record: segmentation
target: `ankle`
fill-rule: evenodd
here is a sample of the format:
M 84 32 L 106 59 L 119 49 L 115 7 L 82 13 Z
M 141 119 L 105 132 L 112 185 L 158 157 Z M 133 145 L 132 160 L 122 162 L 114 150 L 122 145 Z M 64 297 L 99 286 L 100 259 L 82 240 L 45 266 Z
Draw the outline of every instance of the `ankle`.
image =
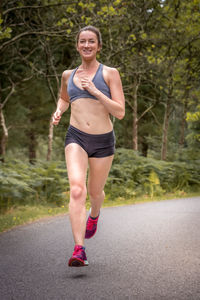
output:
M 85 249 L 85 247 L 84 246 L 79 244 L 75 244 L 75 248 L 80 248 Z
M 90 212 L 90 217 L 95 220 L 96 219 L 99 217 L 100 213 L 100 211 L 93 211 L 91 207 Z
M 94 220 L 98 219 L 99 215 L 95 217 L 94 217 L 90 215 L 90 217 L 93 221 Z

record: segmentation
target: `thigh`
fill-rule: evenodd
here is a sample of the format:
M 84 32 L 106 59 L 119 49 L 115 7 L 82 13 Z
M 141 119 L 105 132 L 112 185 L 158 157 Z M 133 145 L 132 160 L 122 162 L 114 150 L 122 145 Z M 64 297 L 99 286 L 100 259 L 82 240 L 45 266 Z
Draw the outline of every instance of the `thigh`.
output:
M 89 168 L 88 185 L 88 189 L 90 192 L 91 193 L 100 193 L 104 188 L 112 163 L 114 155 L 111 155 L 113 156 L 109 156 L 100 158 L 89 158 Z
M 85 184 L 86 180 L 88 164 L 88 156 L 84 149 L 79 145 L 75 143 L 70 143 L 72 144 L 68 144 L 65 148 L 65 154 L 68 176 L 70 184 L 77 184 L 75 183 L 81 184 Z

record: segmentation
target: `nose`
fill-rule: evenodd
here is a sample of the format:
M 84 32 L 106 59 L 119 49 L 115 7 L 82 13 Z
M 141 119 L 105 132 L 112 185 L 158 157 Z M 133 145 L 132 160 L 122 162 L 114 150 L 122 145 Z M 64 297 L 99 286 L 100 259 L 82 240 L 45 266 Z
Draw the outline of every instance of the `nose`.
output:
M 85 47 L 88 47 L 89 46 L 89 42 L 87 41 L 85 41 Z

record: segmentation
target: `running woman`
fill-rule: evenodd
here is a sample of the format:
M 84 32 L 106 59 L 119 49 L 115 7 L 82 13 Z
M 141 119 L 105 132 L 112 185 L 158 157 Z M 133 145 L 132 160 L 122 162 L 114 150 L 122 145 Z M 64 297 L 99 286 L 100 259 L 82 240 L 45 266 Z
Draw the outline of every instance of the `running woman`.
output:
M 115 148 L 115 137 L 110 116 L 111 115 L 119 119 L 123 118 L 125 114 L 125 100 L 121 81 L 119 73 L 117 69 L 106 66 L 97 61 L 96 55 L 101 50 L 102 44 L 101 33 L 95 26 L 86 26 L 78 31 L 76 42 L 77 51 L 79 52 L 82 62 L 80 66 L 73 70 L 67 70 L 63 72 L 61 82 L 60 96 L 57 104 L 57 108 L 53 116 L 53 124 L 57 126 L 63 113 L 71 106 L 70 124 L 66 135 L 65 144 L 65 156 L 70 188 L 69 214 L 75 246 L 72 256 L 69 260 L 68 265 L 72 267 L 87 266 L 88 264 L 84 244 L 84 238 L 89 239 L 96 233 L 98 220 L 100 213 L 100 209 L 105 197 L 104 188 L 113 160 Z M 91 203 L 90 213 L 86 223 L 86 200 L 87 192 Z M 88 180 L 86 179 L 88 167 L 89 165 Z

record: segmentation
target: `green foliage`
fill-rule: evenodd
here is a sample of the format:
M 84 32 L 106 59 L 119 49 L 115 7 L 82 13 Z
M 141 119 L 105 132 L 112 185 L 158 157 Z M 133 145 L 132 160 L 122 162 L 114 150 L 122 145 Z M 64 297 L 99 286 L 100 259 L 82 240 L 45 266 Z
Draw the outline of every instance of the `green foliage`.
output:
M 199 189 L 200 185 L 200 166 L 199 161 L 192 163 L 177 162 L 171 163 L 143 157 L 131 150 L 120 149 L 116 152 L 115 157 L 106 186 L 105 185 L 106 196 L 109 200 L 113 200 L 117 198 L 126 199 L 132 199 L 136 197 L 145 195 L 152 198 L 157 196 L 161 196 L 167 193 L 179 191 L 194 191 Z M 0 210 L 4 211 L 14 206 L 20 206 L 28 204 L 44 205 L 49 204 L 59 206 L 66 204 L 69 200 L 69 185 L 64 161 L 54 162 L 37 161 L 34 165 L 17 160 L 13 160 L 8 163 L 1 164 L 0 181 Z
M 57 206 L 50 204 L 36 205 L 32 204 L 30 205 L 25 205 L 21 206 L 13 207 L 8 211 L 6 213 L 0 214 L 0 232 L 1 232 L 18 225 L 25 224 L 28 222 L 40 219 L 41 218 L 52 216 L 58 214 L 63 214 L 67 212 L 68 210 L 68 205 Z
M 137 77 L 140 83 L 137 94 L 138 142 L 138 150 L 145 156 L 160 158 L 160 154 L 163 132 L 168 129 L 163 127 L 164 116 L 167 100 L 169 105 L 168 147 L 167 160 L 173 160 L 179 144 L 183 121 L 185 130 L 182 145 L 185 153 L 194 157 L 199 145 L 199 110 L 196 105 L 199 101 L 199 55 L 200 40 L 199 35 L 200 19 L 199 1 L 160 1 L 120 0 L 74 1 L 42 0 L 37 3 L 33 1 L 17 0 L 2 1 L 2 12 L 0 17 L 1 61 L 1 76 L 2 102 L 7 101 L 3 108 L 6 125 L 8 129 L 8 140 L 5 159 L 11 156 L 21 158 L 21 153 L 27 158 L 32 148 L 31 137 L 35 137 L 35 152 L 40 153 L 40 140 L 47 145 L 48 141 L 48 129 L 51 112 L 55 109 L 55 104 L 59 89 L 60 77 L 64 69 L 72 69 L 80 63 L 75 46 L 75 37 L 80 27 L 90 24 L 100 28 L 103 40 L 103 48 L 98 56 L 98 60 L 107 65 L 118 68 L 122 78 L 126 101 L 126 115 L 124 120 L 114 120 L 117 140 L 117 147 L 132 148 L 134 83 Z M 63 133 L 70 118 L 66 113 L 61 122 L 65 121 L 58 129 L 54 129 L 54 140 L 63 138 Z M 55 152 L 61 152 L 64 144 L 60 143 Z M 0 139 L 3 140 L 3 129 L 0 127 Z M 147 113 L 143 114 L 151 105 L 153 107 Z M 188 117 L 188 129 L 185 119 L 186 113 Z M 13 87 L 14 92 L 8 97 Z
M 192 145 L 193 144 L 197 145 L 199 148 L 200 144 L 200 105 L 198 105 L 195 112 L 188 112 L 187 115 L 187 119 L 186 119 L 189 125 L 190 132 L 187 137 L 188 141 L 190 141 Z
M 51 162 L 39 161 L 33 165 L 16 160 L 5 164 L 1 164 L 0 179 L 0 189 L 1 193 L 0 200 L 0 210 L 6 210 L 13 206 L 17 205 L 34 204 L 43 204 L 48 203 L 50 204 L 61 205 L 67 201 L 68 201 L 68 196 L 69 186 L 67 178 L 66 170 L 64 162 Z
M 183 162 L 166 162 L 140 156 L 135 152 L 131 150 L 119 149 L 116 154 L 106 187 L 106 191 L 110 199 L 121 197 L 128 199 L 134 197 L 144 195 L 150 196 L 152 198 L 155 196 L 160 196 L 167 193 L 178 191 L 186 191 L 198 189 L 200 186 L 200 167 L 199 160 L 193 163 L 187 164 Z

